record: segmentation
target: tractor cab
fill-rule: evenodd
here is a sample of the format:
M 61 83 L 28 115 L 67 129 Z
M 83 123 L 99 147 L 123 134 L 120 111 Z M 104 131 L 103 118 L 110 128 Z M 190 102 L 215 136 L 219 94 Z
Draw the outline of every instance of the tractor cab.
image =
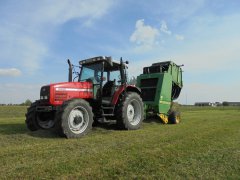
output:
M 104 104 L 111 104 L 112 101 L 115 93 L 119 88 L 124 86 L 126 83 L 126 70 L 128 62 L 124 63 L 121 59 L 120 63 L 113 61 L 111 57 L 99 56 L 100 57 L 96 57 L 88 59 L 82 60 L 79 62 L 80 66 L 80 72 L 78 81 L 81 82 L 91 82 L 93 86 L 93 100 L 97 101 Z

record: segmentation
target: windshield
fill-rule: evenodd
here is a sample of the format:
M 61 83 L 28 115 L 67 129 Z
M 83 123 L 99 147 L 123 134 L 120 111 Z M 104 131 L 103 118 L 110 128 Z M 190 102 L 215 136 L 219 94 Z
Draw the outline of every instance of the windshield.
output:
M 100 63 L 98 64 L 96 64 L 86 65 L 81 68 L 81 71 L 79 81 L 93 80 L 91 81 L 95 82 L 100 82 L 101 72 L 101 67 L 102 67 Z
M 102 63 L 93 63 L 95 64 L 90 64 L 82 66 L 79 80 L 80 82 L 83 81 L 90 81 L 94 83 L 92 84 L 99 84 L 101 81 L 101 77 Z M 103 85 L 108 81 L 113 81 L 117 84 L 115 85 L 120 85 L 121 83 L 121 78 L 120 69 L 118 68 L 114 68 L 111 72 L 110 68 L 106 68 L 104 72 L 103 73 L 102 81 Z
M 115 81 L 118 86 L 121 82 L 121 80 L 120 82 L 121 78 L 120 71 L 118 70 L 114 71 L 111 71 L 110 74 L 109 80 L 111 81 Z

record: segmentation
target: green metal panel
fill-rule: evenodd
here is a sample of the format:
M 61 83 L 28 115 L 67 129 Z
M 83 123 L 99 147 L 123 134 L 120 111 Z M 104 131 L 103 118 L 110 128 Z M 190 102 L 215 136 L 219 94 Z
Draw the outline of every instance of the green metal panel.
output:
M 153 88 L 151 89 L 155 88 L 155 96 L 152 101 L 148 100 L 145 100 L 144 103 L 147 107 L 147 109 L 151 109 L 158 113 L 162 113 L 167 114 L 171 104 L 171 99 L 172 81 L 172 76 L 168 73 L 153 73 L 155 74 L 150 74 L 142 75 L 138 76 L 137 81 L 137 86 L 141 88 L 143 93 L 145 89 Z M 157 79 L 157 83 L 155 87 L 143 87 L 141 83 L 141 80 L 145 80 L 153 79 Z
M 168 72 L 169 73 L 172 75 L 172 81 L 178 85 L 178 86 L 182 87 L 182 72 L 181 68 L 174 63 L 172 62 L 170 62 L 170 66 Z
M 170 108 L 171 104 L 171 100 L 172 84 L 172 76 L 168 73 L 164 73 L 166 74 L 163 74 L 162 78 L 163 79 L 159 78 L 159 85 L 160 85 L 158 89 L 159 89 L 158 94 L 157 92 L 158 96 L 156 98 L 155 102 L 159 104 L 159 113 L 167 114 Z

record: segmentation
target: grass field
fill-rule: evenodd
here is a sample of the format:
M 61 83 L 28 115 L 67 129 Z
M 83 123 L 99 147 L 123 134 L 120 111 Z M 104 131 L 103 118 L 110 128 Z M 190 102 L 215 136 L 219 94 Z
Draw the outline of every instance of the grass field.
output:
M 140 130 L 134 131 L 119 131 L 114 129 L 114 126 L 110 125 L 94 128 L 92 132 L 86 136 L 80 139 L 68 139 L 61 138 L 49 131 L 45 131 L 29 132 L 24 124 L 26 107 L 0 107 L 0 179 L 48 179 L 52 178 L 71 179 L 87 178 L 92 179 L 113 179 L 117 178 L 122 179 L 191 179 L 240 179 L 240 108 L 182 108 L 182 122 L 178 125 L 164 125 L 153 119 L 145 122 Z

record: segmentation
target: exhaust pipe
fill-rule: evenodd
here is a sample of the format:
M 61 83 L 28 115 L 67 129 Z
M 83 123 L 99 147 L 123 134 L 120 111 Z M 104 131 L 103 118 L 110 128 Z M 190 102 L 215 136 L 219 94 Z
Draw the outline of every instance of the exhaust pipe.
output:
M 67 60 L 69 67 L 69 73 L 68 78 L 68 82 L 72 82 L 72 65 L 70 60 L 69 59 Z

